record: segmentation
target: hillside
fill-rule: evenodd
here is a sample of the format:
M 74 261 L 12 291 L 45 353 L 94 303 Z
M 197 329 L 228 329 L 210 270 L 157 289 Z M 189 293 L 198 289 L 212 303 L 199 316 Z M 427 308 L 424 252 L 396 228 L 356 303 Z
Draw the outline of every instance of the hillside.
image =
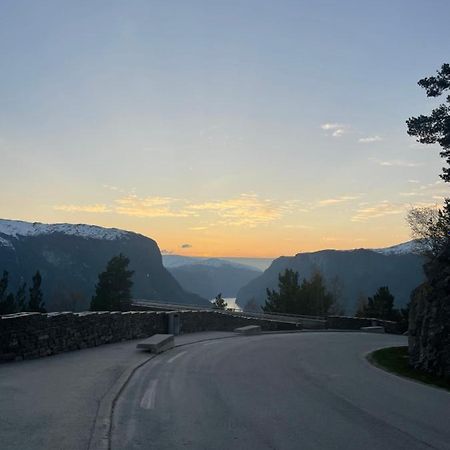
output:
M 394 252 L 390 251 L 384 252 L 384 249 L 370 250 L 363 249 L 346 251 L 327 250 L 310 253 L 303 253 L 290 257 L 281 257 L 275 260 L 272 264 L 262 275 L 255 279 L 239 290 L 237 297 L 237 302 L 242 308 L 250 299 L 255 298 L 258 304 L 263 305 L 266 298 L 266 288 L 278 289 L 278 274 L 288 268 L 299 272 L 301 279 L 310 277 L 314 269 L 320 269 L 328 283 L 337 278 L 341 287 L 341 302 L 346 312 L 350 314 L 355 312 L 357 299 L 359 295 L 369 296 L 374 294 L 378 287 L 388 285 L 395 298 L 397 306 L 404 306 L 409 300 L 411 291 L 425 279 L 422 268 L 423 260 L 421 256 L 408 252 L 404 246 L 402 251 Z
M 185 291 L 167 270 L 163 267 L 161 253 L 155 241 L 142 235 L 122 230 L 88 225 L 54 224 L 44 224 L 0 219 L 0 271 L 7 270 L 10 274 L 10 288 L 15 289 L 22 280 L 29 282 L 37 269 L 41 271 L 45 303 L 49 310 L 60 310 L 69 309 L 82 310 L 88 308 L 97 280 L 98 273 L 104 270 L 107 262 L 112 256 L 122 253 L 130 258 L 130 268 L 134 270 L 132 294 L 134 298 L 157 300 L 166 300 L 179 303 L 209 305 L 207 301 L 199 296 Z
M 203 297 L 211 299 L 221 292 L 224 297 L 236 297 L 238 290 L 257 277 L 262 274 L 262 271 L 241 264 L 231 263 L 218 259 L 210 259 L 199 262 L 172 267 L 168 269 L 175 278 L 185 289 L 195 293 Z

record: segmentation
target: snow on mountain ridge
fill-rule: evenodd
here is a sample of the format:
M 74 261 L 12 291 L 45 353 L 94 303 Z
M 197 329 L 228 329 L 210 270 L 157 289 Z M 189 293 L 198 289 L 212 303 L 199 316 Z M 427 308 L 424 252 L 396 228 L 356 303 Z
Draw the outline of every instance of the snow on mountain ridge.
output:
M 392 255 L 396 254 L 398 255 L 412 253 L 417 253 L 418 249 L 418 243 L 415 239 L 407 242 L 399 244 L 385 248 L 371 249 L 373 251 L 383 254 L 388 255 Z
M 15 238 L 22 236 L 31 236 L 46 235 L 55 233 L 59 233 L 94 239 L 114 240 L 123 238 L 133 232 L 121 230 L 114 228 L 105 228 L 93 225 L 59 223 L 61 224 L 45 224 L 37 222 L 33 223 L 23 221 L 4 219 L 0 219 L 0 233 Z M 6 246 L 6 241 L 11 247 L 12 243 L 3 238 L 1 244 Z

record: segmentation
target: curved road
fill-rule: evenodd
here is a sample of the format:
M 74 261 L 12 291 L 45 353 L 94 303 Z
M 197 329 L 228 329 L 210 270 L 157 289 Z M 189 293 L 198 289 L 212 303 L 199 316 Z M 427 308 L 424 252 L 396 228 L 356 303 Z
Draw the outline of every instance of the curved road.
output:
M 400 336 L 353 333 L 315 333 L 273 334 L 203 342 L 176 348 L 155 358 L 138 370 L 121 395 L 115 407 L 111 444 L 113 450 L 138 449 L 202 449 L 206 450 L 255 449 L 300 450 L 340 449 L 345 450 L 450 449 L 450 394 L 445 391 L 400 378 L 373 367 L 365 359 L 365 353 L 380 347 L 406 344 L 406 339 Z

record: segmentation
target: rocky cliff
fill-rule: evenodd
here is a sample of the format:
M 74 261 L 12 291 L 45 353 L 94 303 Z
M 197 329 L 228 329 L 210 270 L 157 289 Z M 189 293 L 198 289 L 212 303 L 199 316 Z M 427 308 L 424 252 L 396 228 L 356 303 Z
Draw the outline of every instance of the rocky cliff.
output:
M 415 368 L 439 375 L 450 377 L 450 245 L 434 260 L 424 265 L 427 281 L 417 288 L 413 293 L 411 299 L 409 334 L 409 348 L 410 362 Z
M 32 276 L 38 269 L 41 273 L 45 304 L 48 310 L 83 310 L 89 307 L 90 299 L 94 291 L 99 273 L 104 270 L 108 261 L 111 257 L 121 253 L 130 258 L 130 268 L 134 270 L 132 294 L 134 298 L 210 306 L 209 302 L 197 295 L 185 291 L 168 271 L 163 267 L 161 253 L 155 241 L 142 235 L 118 229 L 86 225 L 30 223 L 26 222 L 0 219 L 0 271 L 7 270 L 10 275 L 10 289 L 14 291 L 22 281 L 30 282 Z

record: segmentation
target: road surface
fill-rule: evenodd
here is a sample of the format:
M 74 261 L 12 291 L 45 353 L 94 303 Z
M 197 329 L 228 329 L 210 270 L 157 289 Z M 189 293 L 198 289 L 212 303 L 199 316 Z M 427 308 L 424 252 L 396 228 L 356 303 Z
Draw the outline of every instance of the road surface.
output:
M 0 365 L 0 450 L 82 450 L 99 448 L 98 444 L 93 438 L 96 424 L 106 418 L 100 417 L 102 409 L 109 413 L 108 397 L 113 397 L 114 389 L 118 389 L 132 369 L 153 356 L 136 349 L 137 340 L 133 340 L 65 353 L 49 357 Z M 194 341 L 222 337 L 233 336 L 233 333 L 212 332 L 210 333 L 195 333 L 177 337 L 176 344 L 181 345 Z
M 365 359 L 366 353 L 379 347 L 405 345 L 407 339 L 401 336 L 338 332 L 263 335 L 206 342 L 176 348 L 151 360 L 137 371 L 120 396 L 115 408 L 111 440 L 111 450 L 144 449 L 171 450 L 182 449 L 227 450 L 234 449 L 319 450 L 323 449 L 362 450 L 395 450 L 450 449 L 450 394 L 445 391 L 394 376 L 372 366 Z

